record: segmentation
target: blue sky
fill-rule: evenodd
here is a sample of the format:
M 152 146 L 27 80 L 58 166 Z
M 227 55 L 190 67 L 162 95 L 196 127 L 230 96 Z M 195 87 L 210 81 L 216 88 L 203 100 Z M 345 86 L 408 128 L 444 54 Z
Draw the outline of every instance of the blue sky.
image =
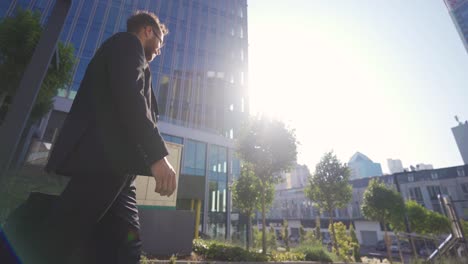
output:
M 380 162 L 385 173 L 387 158 L 400 158 L 405 166 L 420 163 L 429 163 L 437 167 L 462 165 L 462 161 L 450 129 L 457 124 L 453 116 L 458 115 L 463 121 L 468 119 L 468 108 L 466 104 L 468 96 L 468 57 L 443 0 L 386 1 L 382 0 L 249 0 L 248 5 L 249 69 L 249 85 L 251 92 L 251 108 L 253 113 L 262 112 L 282 119 L 295 129 L 299 142 L 299 162 L 313 169 L 323 153 L 333 149 L 344 163 L 357 151 L 364 153 L 375 162 Z

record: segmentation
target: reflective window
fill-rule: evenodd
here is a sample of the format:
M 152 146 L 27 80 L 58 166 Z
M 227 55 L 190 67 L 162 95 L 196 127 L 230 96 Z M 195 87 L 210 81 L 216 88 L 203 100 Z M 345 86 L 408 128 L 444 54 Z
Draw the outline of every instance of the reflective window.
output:
M 205 176 L 206 160 L 206 143 L 201 142 L 187 139 L 184 145 L 184 149 L 182 174 L 192 175 L 199 176 Z
M 158 101 L 158 105 L 159 113 L 162 117 L 166 114 L 166 110 L 168 98 L 169 82 L 169 76 L 163 74 L 160 78 L 159 82 Z
M 183 138 L 167 134 L 163 133 L 161 133 L 161 135 L 165 141 L 166 141 L 178 144 L 183 144 Z

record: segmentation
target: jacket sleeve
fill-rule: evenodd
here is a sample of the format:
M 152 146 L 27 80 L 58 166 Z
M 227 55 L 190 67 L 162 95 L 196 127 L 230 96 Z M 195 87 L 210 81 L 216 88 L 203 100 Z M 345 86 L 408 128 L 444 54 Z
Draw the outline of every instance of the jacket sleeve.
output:
M 145 77 L 144 76 L 144 68 L 147 62 L 146 61 L 141 43 L 134 35 L 123 35 L 110 47 L 108 55 L 108 73 L 109 79 L 111 100 L 113 101 L 118 112 L 116 116 L 120 118 L 126 133 L 129 137 L 129 141 L 135 144 L 137 149 L 141 154 L 148 166 L 168 155 L 168 151 L 155 123 L 151 117 L 151 110 L 148 106 L 144 94 Z

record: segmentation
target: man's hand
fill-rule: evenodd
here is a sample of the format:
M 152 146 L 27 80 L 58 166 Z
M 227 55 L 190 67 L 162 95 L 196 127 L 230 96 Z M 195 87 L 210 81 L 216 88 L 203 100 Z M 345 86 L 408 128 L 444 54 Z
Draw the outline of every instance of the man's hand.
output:
M 162 196 L 168 196 L 168 197 L 172 195 L 176 188 L 176 181 L 175 172 L 171 164 L 167 161 L 166 157 L 155 162 L 151 165 L 151 171 L 156 181 L 156 185 L 155 192 L 159 193 Z

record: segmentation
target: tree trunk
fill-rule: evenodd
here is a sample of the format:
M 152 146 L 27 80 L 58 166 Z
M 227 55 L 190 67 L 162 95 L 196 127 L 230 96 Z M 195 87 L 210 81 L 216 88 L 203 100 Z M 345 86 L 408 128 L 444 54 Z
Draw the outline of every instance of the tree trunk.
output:
M 399 254 L 401 262 L 402 263 L 404 264 L 404 260 L 402 252 L 400 243 L 398 234 L 396 232 L 395 235 L 397 240 L 397 244 L 399 252 Z
M 264 254 L 264 256 L 267 252 L 266 245 L 266 222 L 265 203 L 265 185 L 266 184 L 262 183 L 263 187 L 261 198 L 262 198 L 261 202 L 262 208 L 262 254 Z
M 384 228 L 384 239 L 387 251 L 387 255 L 391 264 L 393 263 L 393 259 L 391 253 L 391 243 L 389 243 L 388 233 L 387 231 L 387 227 L 385 221 L 383 222 Z
M 339 250 L 337 241 L 336 236 L 334 225 L 333 218 L 333 210 L 330 210 L 329 213 L 330 214 L 329 219 L 329 223 L 331 227 L 332 231 L 332 244 L 335 250 L 337 256 L 339 256 Z
M 251 243 L 252 243 L 252 233 L 251 216 L 251 212 L 248 212 L 247 230 L 247 235 L 246 250 L 249 251 Z
M 418 257 L 417 251 L 414 241 L 414 239 L 411 234 L 407 234 L 409 235 L 409 239 L 411 244 L 414 258 L 417 259 Z

